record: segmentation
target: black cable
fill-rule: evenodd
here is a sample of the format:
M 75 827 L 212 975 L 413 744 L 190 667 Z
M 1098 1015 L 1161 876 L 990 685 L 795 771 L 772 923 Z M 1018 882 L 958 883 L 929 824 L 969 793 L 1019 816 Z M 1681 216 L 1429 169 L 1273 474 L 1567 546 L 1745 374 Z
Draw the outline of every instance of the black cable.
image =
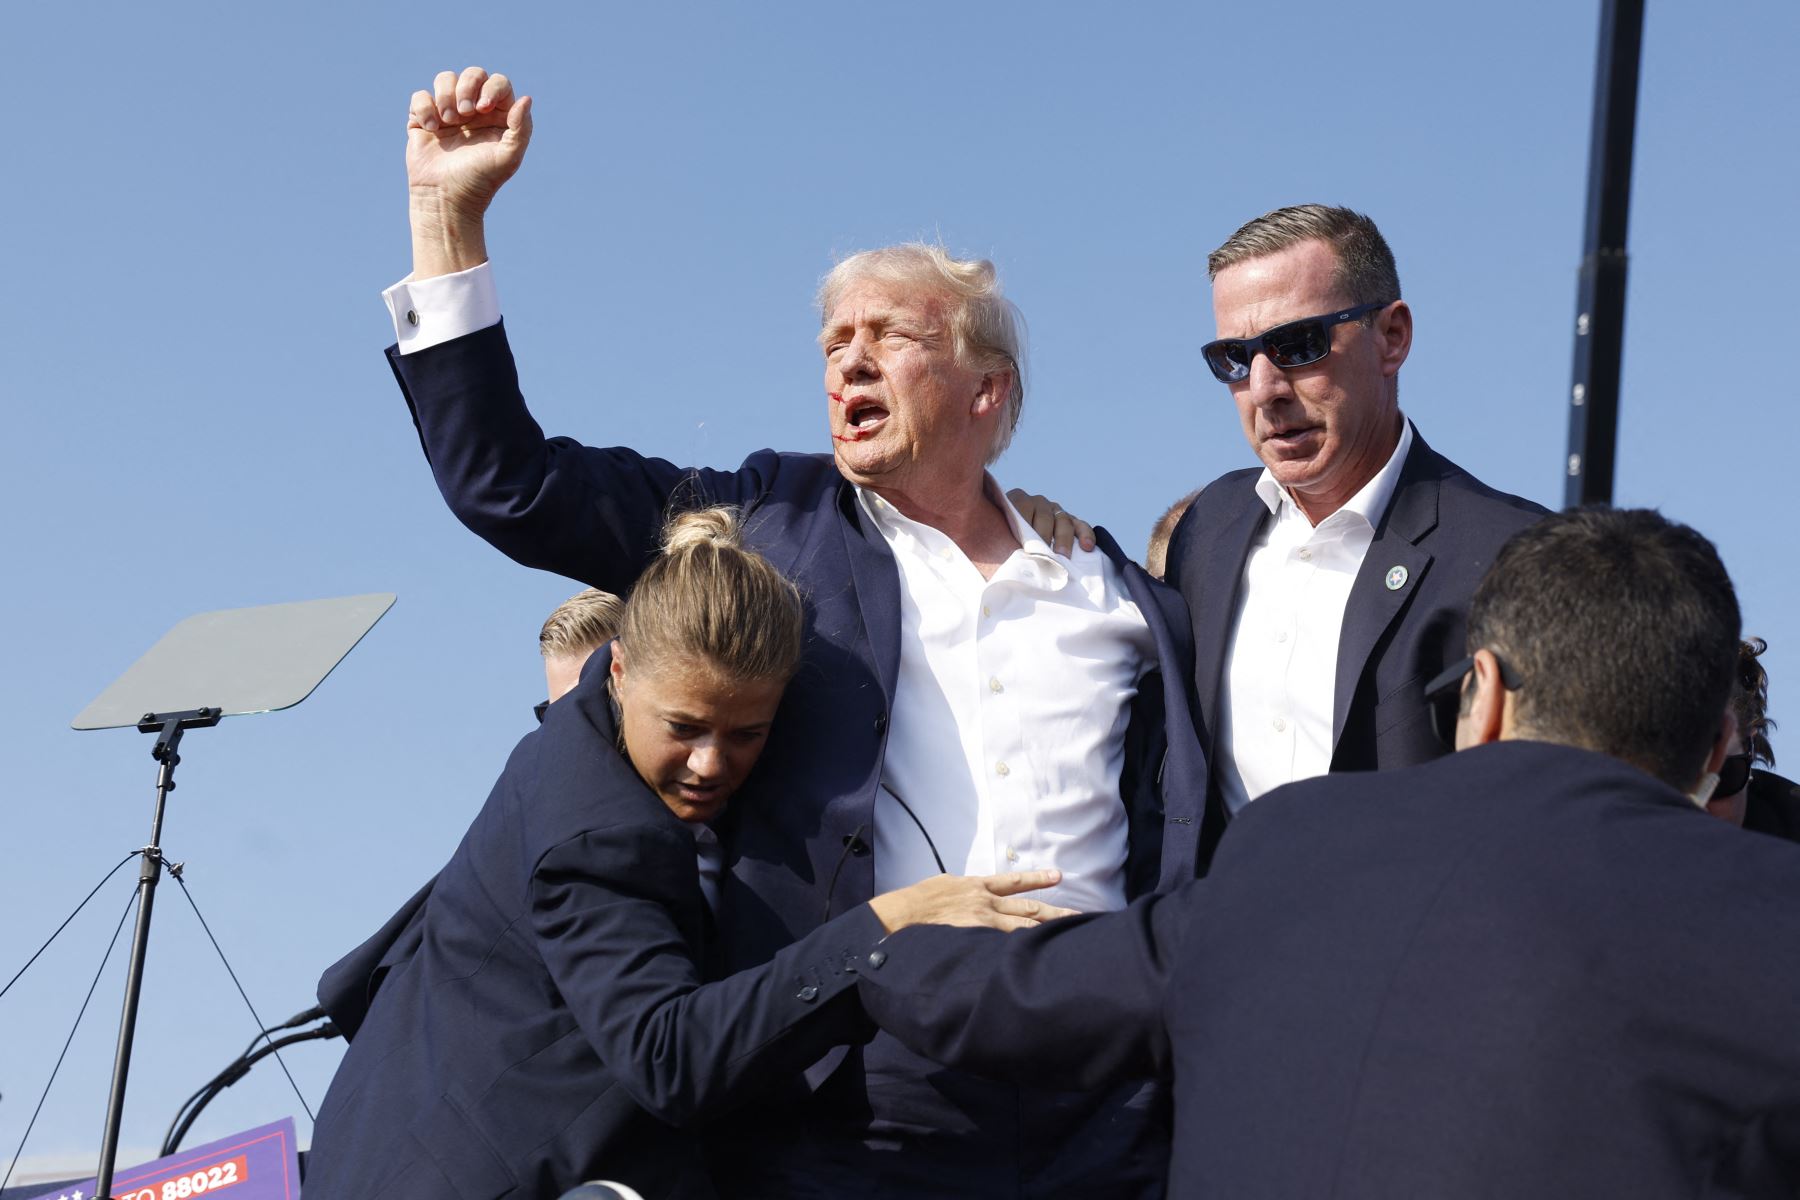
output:
M 831 904 L 836 885 L 844 863 L 855 851 L 860 844 L 861 835 L 867 824 L 859 824 L 851 835 L 844 839 L 842 849 L 828 881 L 824 910 L 822 916 L 822 923 L 830 920 Z
M 268 1048 L 258 1049 L 258 1044 L 267 1034 L 318 1019 L 324 1015 L 323 1009 L 314 1007 L 281 1024 L 260 1032 L 233 1061 L 183 1101 L 166 1131 L 159 1157 L 166 1157 L 174 1153 L 199 1110 L 204 1108 L 218 1092 L 232 1085 L 246 1074 L 252 1065 L 270 1052 Z M 275 1045 L 284 1046 L 299 1041 L 342 1036 L 334 1024 L 327 1022 L 318 1028 L 280 1039 Z
M 220 958 L 228 973 L 260 1029 L 264 1031 L 258 1037 L 265 1037 L 269 1027 L 262 1021 L 204 918 L 200 913 L 180 873 L 172 868 L 170 874 L 175 879 Z M 278 1052 L 274 1055 L 277 1061 L 310 1120 L 316 1121 L 316 1117 Z
M 192 1126 L 204 1110 L 219 1094 L 245 1076 L 256 1062 L 283 1047 L 304 1041 L 326 1039 L 341 1036 L 339 1029 L 329 1020 L 316 1028 L 300 1031 L 272 1041 L 266 1046 L 247 1051 L 185 1101 L 174 1118 L 159 1151 L 159 1157 L 167 1157 L 176 1153 Z
M 78 1012 L 72 1027 L 45 1087 L 4 1177 L 0 1177 L 0 1190 L 4 1188 L 15 1168 L 65 1057 L 118 939 L 119 934 L 131 913 L 137 897 L 137 891 L 134 887 L 131 899 L 127 904 L 116 927 L 105 954 Z
M 94 896 L 127 862 L 141 854 L 142 850 L 135 850 L 126 855 L 90 892 L 76 908 L 58 927 L 47 940 L 0 990 L 0 997 L 4 996 L 17 981 L 32 965 Z
M 918 828 L 925 840 L 940 874 L 948 874 L 946 867 L 931 837 L 920 819 L 899 795 L 890 789 L 886 789 L 888 793 L 904 810 Z

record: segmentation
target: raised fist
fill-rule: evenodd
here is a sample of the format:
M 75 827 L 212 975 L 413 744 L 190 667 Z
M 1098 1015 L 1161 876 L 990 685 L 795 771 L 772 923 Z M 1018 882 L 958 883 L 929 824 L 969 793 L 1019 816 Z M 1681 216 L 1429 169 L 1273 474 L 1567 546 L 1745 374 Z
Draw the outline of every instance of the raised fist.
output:
M 510 79 L 472 65 L 458 74 L 444 70 L 436 76 L 432 91 L 420 90 L 413 94 L 409 108 L 406 160 L 409 184 L 415 201 L 464 218 L 480 218 L 500 187 L 518 170 L 531 136 L 530 97 L 515 97 Z

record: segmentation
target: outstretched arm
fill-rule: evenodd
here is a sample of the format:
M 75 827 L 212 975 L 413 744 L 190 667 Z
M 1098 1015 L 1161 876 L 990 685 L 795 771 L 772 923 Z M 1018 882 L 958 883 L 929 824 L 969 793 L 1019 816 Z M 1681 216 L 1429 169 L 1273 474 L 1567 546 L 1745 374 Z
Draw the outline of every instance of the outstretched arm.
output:
M 859 964 L 859 993 L 869 1017 L 911 1049 L 944 1064 L 1008 1082 L 1059 1089 L 1098 1088 L 1129 1079 L 1159 1076 L 1168 1070 L 1167 990 L 1197 884 L 1176 892 L 1145 897 L 1122 912 L 1058 920 L 1014 935 L 922 925 L 893 935 Z
M 705 985 L 672 913 L 671 903 L 695 870 L 691 838 L 641 826 L 592 830 L 553 849 L 539 864 L 532 881 L 532 919 L 540 952 L 583 1032 L 601 1059 L 640 1105 L 666 1122 L 681 1124 L 729 1106 L 773 1076 L 802 1070 L 835 1045 L 865 1040 L 871 1030 L 856 1003 L 854 984 L 865 954 L 890 930 L 923 920 L 1007 929 L 1030 927 L 1068 912 L 1023 894 L 1056 883 L 1057 872 L 1023 872 L 987 878 L 935 877 L 850 910 L 778 952 L 769 962 Z

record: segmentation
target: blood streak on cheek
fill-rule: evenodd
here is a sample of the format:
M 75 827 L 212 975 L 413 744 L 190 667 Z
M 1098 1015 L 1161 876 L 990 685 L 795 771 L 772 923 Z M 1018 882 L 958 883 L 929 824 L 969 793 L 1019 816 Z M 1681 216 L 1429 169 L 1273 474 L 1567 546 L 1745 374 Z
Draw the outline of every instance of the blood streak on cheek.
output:
M 860 428 L 852 428 L 845 434 L 841 435 L 833 434 L 834 440 L 841 442 L 856 442 L 864 439 L 869 432 Z
M 840 405 L 845 403 L 845 399 L 841 394 L 833 393 L 828 393 L 828 398 L 835 403 L 840 404 Z

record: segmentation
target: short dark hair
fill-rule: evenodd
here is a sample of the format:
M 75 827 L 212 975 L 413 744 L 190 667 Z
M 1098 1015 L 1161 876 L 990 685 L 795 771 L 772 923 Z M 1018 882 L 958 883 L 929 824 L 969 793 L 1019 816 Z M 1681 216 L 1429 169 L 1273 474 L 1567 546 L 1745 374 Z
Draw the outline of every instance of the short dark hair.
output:
M 1652 510 L 1585 508 L 1549 516 L 1515 535 L 1503 547 L 1473 596 L 1468 623 L 1469 650 L 1488 648 L 1514 668 L 1521 681 L 1515 709 L 1520 735 L 1593 749 L 1631 763 L 1685 792 L 1700 776 L 1732 694 L 1739 641 L 1740 612 L 1732 583 L 1713 545 L 1699 533 Z
M 1758 660 L 1767 648 L 1767 643 L 1759 637 L 1749 637 L 1741 641 L 1737 665 L 1736 687 L 1733 696 L 1733 710 L 1738 720 L 1739 732 L 1745 750 L 1753 756 L 1753 760 L 1772 767 L 1776 765 L 1772 748 L 1766 733 L 1776 727 L 1776 722 L 1767 715 L 1768 681 L 1766 670 Z
M 1209 277 L 1216 279 L 1220 272 L 1239 263 L 1269 256 L 1310 240 L 1324 241 L 1333 251 L 1336 261 L 1334 280 L 1342 304 L 1386 303 L 1402 298 L 1393 252 L 1371 218 L 1347 208 L 1317 204 L 1305 204 L 1274 210 L 1244 224 L 1208 257 Z

